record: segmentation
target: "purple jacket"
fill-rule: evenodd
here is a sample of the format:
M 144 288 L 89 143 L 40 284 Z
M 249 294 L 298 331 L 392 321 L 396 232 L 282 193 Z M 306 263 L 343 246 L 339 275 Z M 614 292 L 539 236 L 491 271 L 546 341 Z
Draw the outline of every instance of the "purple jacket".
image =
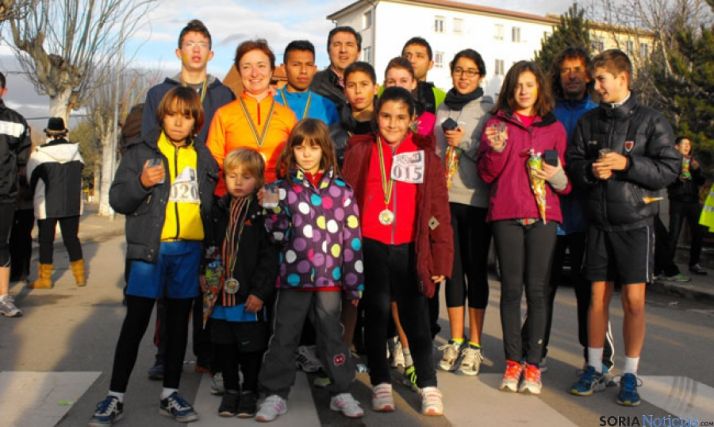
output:
M 347 300 L 360 299 L 364 287 L 362 247 L 358 208 L 354 200 L 353 191 L 342 178 L 334 176 L 332 171 L 325 173 L 316 189 L 301 171 L 293 172 L 292 181 L 282 180 L 278 181 L 280 204 L 268 214 L 265 224 L 274 241 L 284 245 L 281 251 L 279 275 L 276 287 L 284 289 L 297 289 L 327 291 L 341 289 Z
M 488 217 L 487 221 L 494 221 L 540 217 L 536 201 L 531 189 L 526 164 L 530 148 L 542 153 L 546 150 L 557 150 L 561 164 L 565 169 L 565 153 L 567 145 L 566 130 L 551 112 L 542 118 L 537 118 L 527 129 L 517 118 L 500 110 L 496 115 L 489 119 L 484 128 L 494 125 L 500 121 L 506 124 L 508 137 L 505 149 L 500 153 L 492 150 L 484 131 L 478 153 L 478 174 L 484 182 L 491 185 Z M 571 192 L 571 183 L 562 191 L 557 193 L 546 183 L 546 220 L 562 223 L 562 218 L 558 194 L 563 195 Z

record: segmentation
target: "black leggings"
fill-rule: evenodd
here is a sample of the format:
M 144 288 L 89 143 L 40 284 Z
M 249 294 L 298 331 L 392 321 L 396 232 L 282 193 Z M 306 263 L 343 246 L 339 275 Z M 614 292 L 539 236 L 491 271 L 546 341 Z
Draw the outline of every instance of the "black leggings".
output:
M 523 355 L 521 337 L 521 302 L 524 284 L 526 292 L 528 327 L 528 348 L 526 362 L 536 365 L 540 363 L 546 324 L 546 305 L 545 290 L 551 264 L 556 238 L 556 223 L 552 222 L 545 224 L 541 221 L 525 226 L 514 220 L 505 220 L 493 222 L 494 239 L 501 269 L 501 298 L 500 307 L 505 355 L 507 360 L 521 361 Z
M 436 386 L 436 376 L 433 363 L 432 346 L 427 299 L 418 289 L 414 249 L 411 244 L 395 245 L 387 245 L 371 239 L 364 239 L 363 248 L 365 271 L 365 288 L 362 303 L 365 309 L 365 336 L 371 384 L 391 383 L 391 376 L 386 355 L 387 329 L 391 314 L 391 301 L 396 301 L 400 319 L 408 339 L 413 357 L 417 376 L 418 387 Z
M 702 239 L 704 234 L 706 234 L 706 228 L 699 224 L 699 218 L 702 210 L 702 206 L 698 202 L 688 203 L 679 202 L 670 200 L 670 213 L 669 232 L 668 253 L 669 259 L 673 262 L 675 258 L 677 245 L 685 219 L 688 224 L 690 231 L 691 237 L 689 257 L 689 266 L 691 267 L 699 263 L 702 246 Z
M 15 281 L 28 277 L 30 272 L 30 264 L 32 253 L 32 239 L 31 234 L 35 219 L 33 209 L 23 209 L 15 211 L 14 222 L 10 237 L 11 271 L 11 281 Z
M 126 295 L 126 303 L 127 311 L 116 347 L 111 381 L 110 386 L 110 391 L 124 393 L 127 387 L 128 381 L 135 364 L 140 343 L 149 324 L 155 299 Z M 164 359 L 164 372 L 163 387 L 177 389 L 180 383 L 180 379 L 187 342 L 188 322 L 192 299 L 166 299 L 166 353 Z
M 236 344 L 214 344 L 217 356 L 220 361 L 224 384 L 224 389 L 232 391 L 241 391 L 238 373 L 239 367 L 243 375 L 242 392 L 249 391 L 257 393 L 258 389 L 258 374 L 261 367 L 264 351 L 252 352 L 240 352 Z
M 463 307 L 468 296 L 468 308 L 485 309 L 488 303 L 489 291 L 487 266 L 489 249 L 491 237 L 491 226 L 486 221 L 487 209 L 455 203 L 450 203 L 451 219 L 454 237 L 454 263 L 452 277 L 446 281 L 446 307 Z
M 10 267 L 10 256 L 9 241 L 12 228 L 15 209 L 15 205 L 10 203 L 0 203 L 0 267 Z
M 53 264 L 53 247 L 55 236 L 55 229 L 58 221 L 62 234 L 63 242 L 68 252 L 70 261 L 76 261 L 82 259 L 82 250 L 80 242 L 78 238 L 79 220 L 80 216 L 70 216 L 72 217 L 38 219 L 39 260 L 41 264 Z

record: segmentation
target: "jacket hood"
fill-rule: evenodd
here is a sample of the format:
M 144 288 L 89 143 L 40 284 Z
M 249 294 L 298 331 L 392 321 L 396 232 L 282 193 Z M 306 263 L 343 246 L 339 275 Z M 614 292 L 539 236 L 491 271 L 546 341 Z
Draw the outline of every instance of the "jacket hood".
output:
M 181 85 L 180 73 L 172 77 L 167 77 L 164 81 L 164 83 L 166 83 L 174 85 Z M 208 88 L 210 88 L 215 85 L 220 84 L 220 81 L 214 76 L 210 74 L 207 74 Z
M 67 163 L 73 161 L 79 161 L 84 163 L 79 150 L 79 144 L 71 143 L 64 139 L 59 139 L 40 146 L 35 149 L 33 155 L 37 160 L 46 161 L 54 161 L 60 163 Z

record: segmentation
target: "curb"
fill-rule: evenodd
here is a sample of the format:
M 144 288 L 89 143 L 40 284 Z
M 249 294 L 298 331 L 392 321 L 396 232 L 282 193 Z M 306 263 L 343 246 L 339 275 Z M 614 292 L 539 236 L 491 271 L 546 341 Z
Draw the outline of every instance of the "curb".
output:
M 714 289 L 710 290 L 708 289 L 704 290 L 697 286 L 690 283 L 674 283 L 666 281 L 657 280 L 648 285 L 649 290 L 661 294 L 672 295 L 702 302 L 714 302 Z

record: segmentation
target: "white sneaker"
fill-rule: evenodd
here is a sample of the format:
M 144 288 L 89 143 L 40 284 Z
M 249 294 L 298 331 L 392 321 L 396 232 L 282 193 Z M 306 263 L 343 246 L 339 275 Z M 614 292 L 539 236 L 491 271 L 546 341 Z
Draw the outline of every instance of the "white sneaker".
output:
M 359 403 L 350 393 L 342 393 L 332 397 L 330 401 L 330 409 L 334 411 L 338 411 L 348 418 L 360 418 L 365 414 Z
M 425 387 L 420 390 L 420 394 L 422 399 L 422 405 L 421 414 L 429 416 L 438 416 L 443 415 L 443 406 L 442 395 L 440 391 L 435 387 Z
M 395 409 L 395 405 L 392 393 L 392 385 L 388 383 L 382 383 L 373 387 L 372 407 L 374 411 L 379 412 L 393 412 Z
M 285 399 L 284 399 L 277 395 L 270 395 L 261 403 L 258 411 L 255 417 L 256 421 L 263 422 L 269 422 L 275 420 L 280 415 L 284 415 L 287 411 L 287 405 Z
M 295 360 L 297 368 L 307 373 L 314 373 L 322 369 L 322 365 L 316 355 L 315 350 L 315 346 L 299 346 L 295 356 Z
M 211 380 L 210 391 L 212 395 L 223 395 L 225 391 L 224 387 L 223 376 L 221 372 L 218 372 L 213 375 Z
M 439 368 L 445 371 L 455 371 L 458 367 L 458 363 L 460 355 L 461 344 L 453 342 L 451 339 L 448 343 L 438 348 L 443 352 L 442 358 L 439 363 Z
M 22 312 L 14 303 L 14 298 L 9 295 L 0 296 L 0 315 L 7 317 L 22 317 Z
M 472 376 L 478 375 L 480 370 L 480 366 L 483 360 L 483 356 L 480 349 L 472 347 L 468 345 L 461 351 L 461 360 L 459 368 L 459 372 L 462 374 Z
M 398 337 L 392 337 L 388 342 L 390 357 L 390 364 L 392 368 L 405 367 L 406 365 L 402 345 Z

